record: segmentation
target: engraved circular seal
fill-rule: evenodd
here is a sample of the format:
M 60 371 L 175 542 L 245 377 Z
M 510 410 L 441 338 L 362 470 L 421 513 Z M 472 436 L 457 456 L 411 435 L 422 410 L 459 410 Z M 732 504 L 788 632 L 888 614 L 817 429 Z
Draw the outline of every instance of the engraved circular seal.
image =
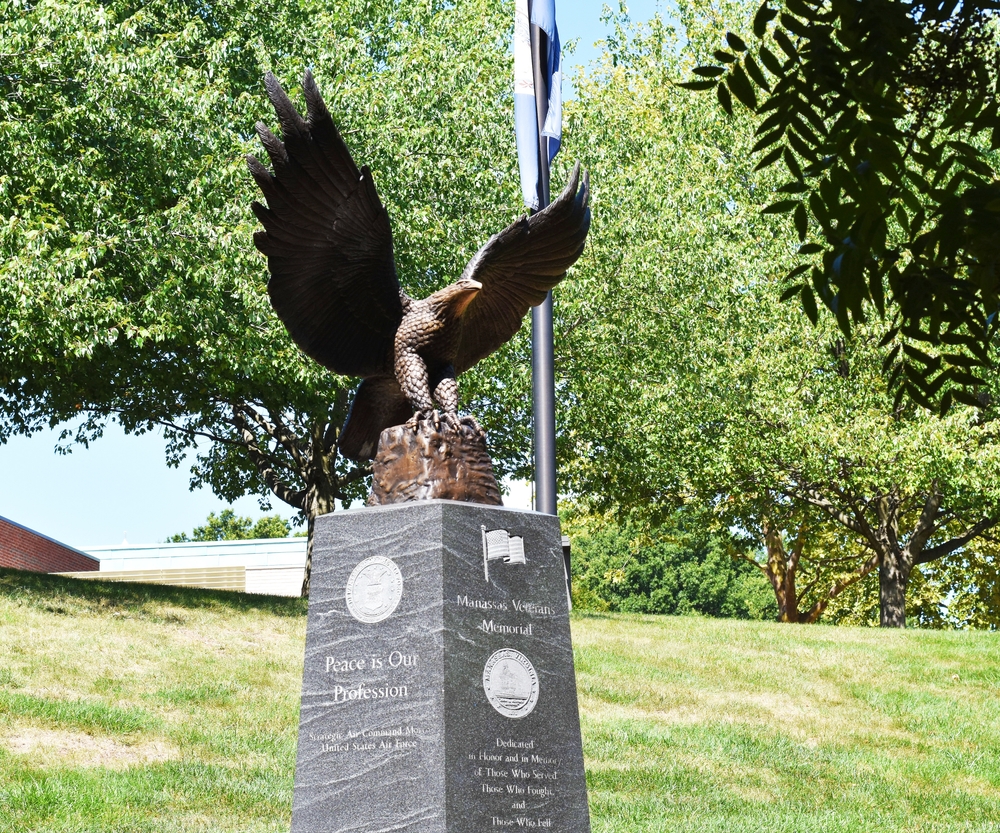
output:
M 346 586 L 346 601 L 349 612 L 355 619 L 368 624 L 379 622 L 390 616 L 396 608 L 402 596 L 402 575 L 397 565 L 389 558 L 382 556 L 372 556 L 360 562 L 351 573 Z
M 506 648 L 494 652 L 486 662 L 483 674 L 483 686 L 488 699 L 495 710 L 507 718 L 516 719 L 522 718 L 531 713 L 537 702 L 539 690 L 538 674 L 530 661 L 523 653 L 511 648 Z

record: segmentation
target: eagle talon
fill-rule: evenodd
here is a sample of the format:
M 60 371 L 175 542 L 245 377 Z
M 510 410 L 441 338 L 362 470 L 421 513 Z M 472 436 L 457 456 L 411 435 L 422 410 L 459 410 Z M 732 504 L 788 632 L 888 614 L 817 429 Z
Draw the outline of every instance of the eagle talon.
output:
M 435 431 L 439 431 L 442 415 L 438 410 L 434 409 L 415 411 L 404 425 L 416 434 L 429 429 L 432 424 Z
M 487 433 L 485 431 L 474 417 L 470 415 L 466 415 L 459 418 L 459 422 L 469 427 L 480 437 L 485 438 Z

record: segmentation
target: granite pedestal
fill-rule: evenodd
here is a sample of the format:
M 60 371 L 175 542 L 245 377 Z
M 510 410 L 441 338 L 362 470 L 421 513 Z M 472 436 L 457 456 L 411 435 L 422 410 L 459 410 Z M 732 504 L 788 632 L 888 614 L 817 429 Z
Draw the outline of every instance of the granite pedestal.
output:
M 479 833 L 517 829 L 588 833 L 589 824 L 559 519 L 538 513 L 440 500 L 344 511 L 317 519 L 292 824 L 292 833 Z

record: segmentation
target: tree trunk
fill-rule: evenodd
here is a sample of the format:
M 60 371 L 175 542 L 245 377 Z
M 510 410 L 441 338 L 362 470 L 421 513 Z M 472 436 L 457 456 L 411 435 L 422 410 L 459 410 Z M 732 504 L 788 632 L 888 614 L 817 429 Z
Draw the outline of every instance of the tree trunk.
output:
M 307 554 L 301 596 L 305 598 L 309 597 L 314 539 L 315 521 L 320 516 L 334 511 L 337 491 L 337 476 L 335 466 L 337 452 L 336 448 L 328 451 L 323 448 L 322 436 L 318 434 L 314 439 L 312 463 L 304 510 L 308 524 Z
M 878 522 L 875 544 L 879 553 L 880 627 L 905 627 L 905 592 L 912 564 L 908 557 L 908 549 L 903 549 L 900 542 L 899 523 L 902 502 L 897 488 L 893 487 L 884 494 L 878 495 L 874 501 Z
M 799 602 L 797 594 L 796 577 L 801 544 L 801 533 L 790 557 L 785 551 L 781 531 L 768 525 L 765 520 L 764 526 L 767 555 L 767 564 L 764 571 L 768 578 L 774 591 L 779 611 L 779 621 L 787 623 L 799 623 L 800 619 L 798 606 Z
M 312 560 L 314 539 L 315 515 L 309 514 L 307 521 L 307 550 L 303 581 L 300 593 L 301 598 L 308 598 L 310 590 Z
M 905 594 L 911 567 L 907 565 L 903 553 L 896 548 L 888 548 L 883 552 L 879 572 L 880 608 L 880 627 L 905 628 Z
M 266 416 L 259 407 L 243 402 L 234 402 L 232 421 L 250 458 L 268 488 L 280 499 L 301 512 L 308 524 L 306 560 L 301 595 L 308 598 L 310 588 L 315 522 L 319 516 L 334 511 L 337 497 L 342 497 L 341 488 L 367 475 L 371 471 L 360 465 L 342 477 L 338 476 L 336 465 L 338 457 L 337 430 L 343 423 L 346 411 L 347 393 L 342 387 L 337 393 L 330 422 L 312 422 L 304 436 L 295 433 L 282 422 L 281 414 L 268 411 Z M 289 472 L 292 480 L 300 477 L 305 487 L 297 490 L 287 482 Z

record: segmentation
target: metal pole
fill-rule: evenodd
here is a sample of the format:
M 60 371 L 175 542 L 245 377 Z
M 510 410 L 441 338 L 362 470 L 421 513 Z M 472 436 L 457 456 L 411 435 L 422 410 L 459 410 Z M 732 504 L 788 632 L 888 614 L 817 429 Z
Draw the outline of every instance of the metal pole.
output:
M 549 292 L 544 302 L 532 309 L 532 376 L 535 477 L 535 511 L 553 515 L 557 514 L 555 426 L 554 363 L 552 293 Z M 548 139 L 540 134 L 546 118 L 549 97 L 545 70 L 541 62 L 541 56 L 547 54 L 548 38 L 544 31 L 531 24 L 532 61 L 539 140 L 539 211 L 550 204 Z M 532 4 L 529 0 L 529 17 Z
M 550 291 L 543 303 L 532 309 L 532 378 L 535 457 L 535 509 L 539 512 L 553 515 L 557 514 L 554 389 L 552 295 Z

